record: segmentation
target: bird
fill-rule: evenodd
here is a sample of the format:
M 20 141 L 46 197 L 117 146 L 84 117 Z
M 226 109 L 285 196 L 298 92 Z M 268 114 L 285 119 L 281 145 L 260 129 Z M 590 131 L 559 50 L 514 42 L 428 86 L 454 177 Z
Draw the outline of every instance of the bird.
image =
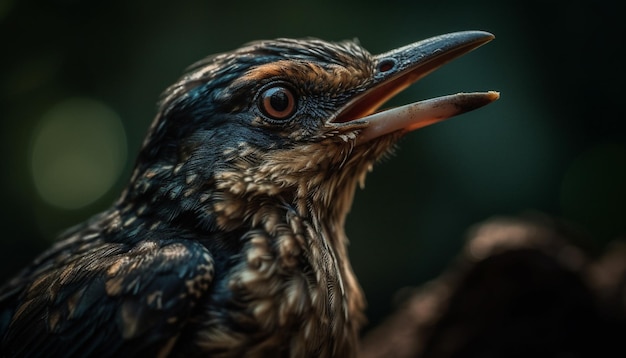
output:
M 481 31 L 463 31 L 436 36 L 374 56 L 355 41 L 329 42 L 314 38 L 265 40 L 248 43 L 233 51 L 212 55 L 194 64 L 162 94 L 155 117 L 140 150 L 129 183 L 109 209 L 62 233 L 58 241 L 0 289 L 0 353 L 7 357 L 57 356 L 70 357 L 98 356 L 227 357 L 355 357 L 359 341 L 359 331 L 365 321 L 365 298 L 349 262 L 344 224 L 356 189 L 377 161 L 391 152 L 399 139 L 411 131 L 491 103 L 500 96 L 496 91 L 461 93 L 429 99 L 386 110 L 378 110 L 390 98 L 444 64 L 494 39 L 492 34 Z

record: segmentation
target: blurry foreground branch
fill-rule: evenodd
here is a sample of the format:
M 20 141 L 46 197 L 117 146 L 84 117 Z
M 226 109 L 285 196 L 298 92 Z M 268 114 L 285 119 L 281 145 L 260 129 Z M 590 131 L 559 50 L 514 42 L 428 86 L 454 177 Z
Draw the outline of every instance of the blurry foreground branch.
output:
M 470 233 L 464 250 L 453 266 L 435 280 L 412 291 L 398 310 L 382 324 L 368 333 L 363 339 L 361 356 L 366 358 L 389 357 L 425 357 L 432 358 L 455 357 L 626 357 L 626 245 L 615 241 L 600 258 L 594 259 L 573 244 L 577 240 L 575 235 L 558 224 L 544 219 L 494 218 L 475 227 Z

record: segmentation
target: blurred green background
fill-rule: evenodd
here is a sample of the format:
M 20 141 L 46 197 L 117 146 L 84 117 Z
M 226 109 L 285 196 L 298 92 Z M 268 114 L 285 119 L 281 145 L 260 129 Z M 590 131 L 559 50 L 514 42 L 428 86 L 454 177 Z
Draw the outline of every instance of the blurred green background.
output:
M 595 253 L 626 232 L 626 138 L 623 94 L 625 26 L 617 1 L 574 2 L 504 1 L 253 1 L 144 1 L 0 0 L 0 146 L 1 152 L 0 279 L 7 279 L 52 243 L 56 234 L 109 206 L 127 181 L 143 137 L 153 117 L 160 92 L 179 77 L 185 67 L 211 53 L 231 50 L 246 42 L 262 38 L 314 36 L 329 40 L 356 38 L 374 54 L 434 35 L 461 30 L 489 30 L 497 40 L 445 66 L 395 98 L 391 105 L 462 91 L 497 90 L 503 95 L 499 101 L 479 110 L 408 135 L 401 143 L 395 157 L 380 163 L 368 178 L 365 191 L 358 191 L 347 228 L 353 265 L 368 296 L 370 319 L 374 324 L 393 308 L 394 295 L 401 287 L 417 285 L 437 276 L 458 253 L 468 227 L 494 215 L 515 215 L 536 210 L 568 221 L 588 236 L 584 246 Z

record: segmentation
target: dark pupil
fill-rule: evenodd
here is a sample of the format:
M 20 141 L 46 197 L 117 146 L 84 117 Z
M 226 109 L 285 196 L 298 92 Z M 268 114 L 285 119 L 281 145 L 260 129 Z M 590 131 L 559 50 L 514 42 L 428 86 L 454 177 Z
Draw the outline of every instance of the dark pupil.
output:
M 281 90 L 277 90 L 272 93 L 270 99 L 270 104 L 274 110 L 281 112 L 286 110 L 288 108 L 289 104 L 289 100 L 288 96 L 285 92 Z

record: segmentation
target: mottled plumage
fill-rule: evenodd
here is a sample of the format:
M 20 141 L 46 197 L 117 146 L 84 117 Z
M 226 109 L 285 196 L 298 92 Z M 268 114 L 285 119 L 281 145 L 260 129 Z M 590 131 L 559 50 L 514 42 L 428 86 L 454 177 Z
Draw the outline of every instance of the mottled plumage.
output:
M 375 57 L 353 42 L 330 43 L 318 40 L 277 40 L 252 43 L 230 53 L 213 56 L 198 63 L 164 93 L 156 119 L 149 130 L 128 187 L 110 209 L 62 235 L 61 240 L 0 290 L 0 347 L 3 356 L 122 356 L 145 354 L 164 356 L 293 356 L 349 357 L 355 354 L 359 329 L 364 321 L 364 299 L 347 257 L 344 223 L 356 186 L 377 159 L 384 155 L 404 130 L 394 130 L 361 144 L 357 138 L 371 123 L 359 119 L 375 111 L 383 101 L 439 65 L 492 39 L 488 33 L 465 32 L 434 39 L 443 57 L 428 43 L 413 45 L 434 60 L 424 65 L 405 48 Z

